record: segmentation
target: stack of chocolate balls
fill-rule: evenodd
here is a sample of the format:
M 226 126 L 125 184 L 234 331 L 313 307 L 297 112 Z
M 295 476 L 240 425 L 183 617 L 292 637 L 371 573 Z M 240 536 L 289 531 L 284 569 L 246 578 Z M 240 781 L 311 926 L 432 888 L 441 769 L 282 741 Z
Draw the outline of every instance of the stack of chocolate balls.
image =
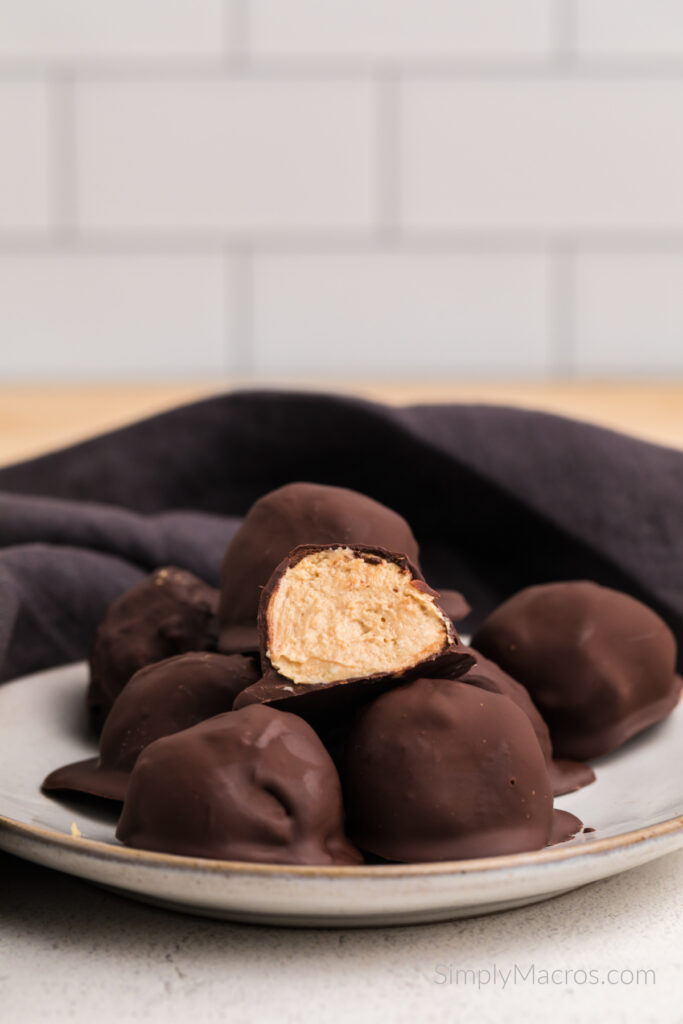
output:
M 532 851 L 568 839 L 583 827 L 576 817 L 553 808 L 553 796 L 579 788 L 596 778 L 586 761 L 604 755 L 671 712 L 680 697 L 674 636 L 656 612 L 628 595 L 583 580 L 530 587 L 507 600 L 482 624 L 467 647 L 455 627 L 470 609 L 461 594 L 430 589 L 420 569 L 418 544 L 403 517 L 361 493 L 334 487 L 294 482 L 257 500 L 225 552 L 220 593 L 185 570 L 165 566 L 111 605 L 93 641 L 88 702 L 93 727 L 101 731 L 99 757 L 52 771 L 44 790 L 82 792 L 123 804 L 116 836 L 131 847 L 189 856 L 281 864 L 352 865 L 368 860 L 419 863 Z

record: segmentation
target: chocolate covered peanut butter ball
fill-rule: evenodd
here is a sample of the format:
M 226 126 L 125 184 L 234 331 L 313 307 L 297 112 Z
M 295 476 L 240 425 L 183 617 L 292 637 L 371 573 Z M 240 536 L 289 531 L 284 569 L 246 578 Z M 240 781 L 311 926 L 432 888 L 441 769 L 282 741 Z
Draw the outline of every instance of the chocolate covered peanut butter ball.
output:
M 553 797 L 546 761 L 527 715 L 508 698 L 462 682 L 428 678 L 417 680 L 383 694 L 360 711 L 350 733 L 342 771 L 349 834 L 361 849 L 393 862 L 421 862 L 493 856 L 540 849 L 557 838 Z M 577 819 L 560 819 L 562 827 L 569 826 L 563 839 L 581 827 Z
M 218 716 L 150 744 L 139 757 L 132 774 L 117 832 L 120 841 L 134 847 L 186 856 L 266 863 L 317 865 L 352 865 L 363 860 L 344 832 L 344 814 L 339 777 L 330 756 L 311 727 L 299 717 L 264 706 L 253 706 Z
M 326 544 L 379 546 L 402 554 L 418 566 L 419 549 L 410 527 L 401 515 L 369 497 L 349 489 L 305 482 L 289 483 L 263 496 L 254 503 L 228 547 L 223 560 L 219 617 L 220 627 L 219 648 L 226 653 L 240 652 L 259 649 L 256 622 L 261 591 L 279 564 L 295 548 L 301 545 L 322 545 Z M 462 618 L 470 610 L 462 595 L 449 590 L 446 594 L 448 614 Z
M 254 659 L 238 655 L 226 656 L 208 652 L 185 654 L 158 662 L 141 669 L 132 677 L 115 700 L 102 730 L 99 757 L 64 766 L 51 773 L 42 785 L 45 791 L 73 790 L 118 801 L 123 801 L 131 772 L 141 752 L 156 739 L 181 731 L 214 716 L 231 710 L 236 695 L 260 677 Z
M 527 689 L 500 668 L 500 666 L 486 658 L 471 646 L 469 650 L 476 660 L 476 664 L 461 677 L 462 681 L 489 691 L 506 696 L 524 712 L 530 720 L 548 767 L 555 796 L 575 791 L 595 781 L 595 774 L 588 764 L 577 761 L 554 758 L 549 729 L 531 698 Z
M 157 570 L 135 587 L 125 592 L 109 607 L 96 633 L 90 659 L 90 681 L 87 700 L 91 723 L 97 730 L 101 728 L 116 698 L 131 677 L 141 668 L 169 657 L 188 652 L 214 649 L 216 645 L 218 592 L 187 570 L 169 566 Z
M 489 616 L 473 637 L 473 644 L 526 687 L 550 730 L 555 755 L 562 758 L 591 759 L 611 751 L 637 733 L 668 715 L 680 699 L 681 681 L 675 676 L 676 646 L 672 631 L 653 610 L 627 594 L 585 580 L 528 587 L 506 601 Z
M 507 697 L 524 712 L 531 723 L 539 745 L 548 764 L 552 759 L 552 746 L 548 728 L 525 687 L 520 684 L 494 662 L 486 658 L 474 648 L 468 648 L 475 659 L 475 664 L 461 677 L 461 681 L 485 690 Z
M 430 675 L 445 658 L 453 675 L 462 674 L 475 660 L 460 643 L 452 623 L 441 607 L 436 593 L 426 584 L 420 572 L 402 554 L 365 546 L 305 545 L 295 549 L 276 569 L 262 594 L 259 613 L 262 679 L 239 695 L 235 707 L 258 701 L 276 704 L 303 715 L 324 705 L 346 706 L 370 690 L 395 685 L 398 678 L 419 671 Z

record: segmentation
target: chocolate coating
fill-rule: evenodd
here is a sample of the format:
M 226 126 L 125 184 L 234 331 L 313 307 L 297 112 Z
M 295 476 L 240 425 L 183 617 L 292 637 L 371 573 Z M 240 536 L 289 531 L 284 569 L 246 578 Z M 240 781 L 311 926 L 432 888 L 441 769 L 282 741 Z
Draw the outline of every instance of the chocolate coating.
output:
M 96 730 L 101 728 L 116 698 L 130 678 L 141 668 L 169 657 L 187 652 L 215 649 L 216 642 L 218 591 L 185 569 L 169 566 L 157 570 L 135 587 L 121 595 L 109 608 L 96 633 L 90 659 L 90 680 L 87 701 L 91 721 Z
M 339 778 L 331 758 L 310 726 L 297 716 L 259 705 L 216 717 L 150 744 L 141 754 L 133 770 L 116 836 L 130 846 L 188 856 L 268 863 L 320 865 L 361 863 L 361 856 L 344 834 L 344 815 Z
M 454 624 L 456 624 L 468 616 L 471 611 L 471 607 L 463 594 L 457 591 L 448 589 L 441 588 L 439 591 L 440 603 L 444 611 L 449 617 Z
M 549 765 L 549 770 L 554 797 L 577 791 L 595 782 L 597 776 L 590 765 L 584 762 L 575 760 L 554 758 Z
M 461 678 L 462 682 L 470 683 L 483 689 L 509 697 L 529 718 L 548 766 L 554 795 L 556 796 L 577 790 L 595 781 L 595 774 L 589 766 L 580 762 L 553 759 L 553 753 L 549 729 L 532 700 L 526 688 L 501 669 L 497 664 L 483 657 L 477 650 L 469 648 L 477 663 Z
M 157 739 L 177 732 L 231 709 L 235 698 L 240 691 L 258 679 L 259 675 L 254 660 L 240 655 L 227 656 L 206 652 L 181 655 L 146 666 L 132 677 L 115 700 L 102 730 L 99 757 L 64 766 L 51 773 L 43 784 L 43 790 L 72 790 L 123 802 L 131 772 L 141 751 Z
M 585 760 L 597 757 L 618 747 L 635 734 L 671 713 L 679 698 L 681 685 L 675 674 L 676 646 L 673 634 L 657 613 L 628 595 L 585 580 L 529 587 L 512 597 L 490 615 L 473 637 L 473 644 L 525 686 L 549 727 L 556 757 Z
M 531 723 L 539 745 L 548 764 L 552 761 L 552 747 L 549 730 L 525 687 L 501 669 L 499 665 L 483 656 L 480 652 L 470 647 L 471 652 L 475 659 L 475 664 L 461 677 L 461 681 L 485 690 L 508 697 L 513 703 L 523 711 Z
M 255 703 L 264 703 L 295 712 L 319 724 L 321 719 L 348 711 L 417 672 L 421 674 L 437 674 L 441 665 L 447 663 L 452 679 L 462 674 L 472 665 L 474 660 L 468 649 L 460 643 L 451 620 L 441 608 L 437 593 L 428 587 L 419 569 L 403 555 L 377 547 L 355 545 L 342 548 L 335 544 L 321 545 L 301 545 L 289 554 L 278 566 L 263 590 L 259 607 L 258 621 L 263 678 L 239 694 L 234 705 L 236 709 Z M 270 657 L 272 600 L 287 572 L 315 553 L 350 551 L 354 556 L 371 564 L 390 563 L 413 578 L 411 586 L 429 598 L 443 625 L 444 639 L 438 651 L 397 671 L 381 671 L 363 675 L 350 666 L 348 678 L 331 681 L 297 682 L 275 668 Z M 358 642 L 361 647 L 365 640 L 362 635 Z
M 342 774 L 349 833 L 360 848 L 391 861 L 416 862 L 483 857 L 540 849 L 552 840 L 554 820 L 552 792 L 545 759 L 527 715 L 506 697 L 460 682 L 430 678 L 417 680 L 386 693 L 360 711 L 350 734 Z
M 219 619 L 220 625 L 219 650 L 229 653 L 259 649 L 256 622 L 261 591 L 277 567 L 293 549 L 303 544 L 316 545 L 331 544 L 380 546 L 404 554 L 414 563 L 418 563 L 419 549 L 408 523 L 399 514 L 367 496 L 348 489 L 304 482 L 288 484 L 265 495 L 255 502 L 228 546 L 223 560 Z

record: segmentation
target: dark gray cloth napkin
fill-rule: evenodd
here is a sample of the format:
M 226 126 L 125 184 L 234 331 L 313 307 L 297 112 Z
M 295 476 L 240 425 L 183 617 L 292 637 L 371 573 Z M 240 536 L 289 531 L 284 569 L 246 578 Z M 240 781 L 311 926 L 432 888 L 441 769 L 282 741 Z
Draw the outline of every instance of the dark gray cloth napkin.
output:
M 435 405 L 394 408 L 350 398 L 298 393 L 240 392 L 219 396 L 168 412 L 61 451 L 0 470 L 0 680 L 87 656 L 95 627 L 108 603 L 157 565 L 178 564 L 217 584 L 222 553 L 248 507 L 261 494 L 291 480 L 307 480 L 357 488 L 403 513 L 420 541 L 426 577 L 433 585 L 463 590 L 473 607 L 472 626 L 508 595 L 529 583 L 586 577 L 627 591 L 655 607 L 683 639 L 683 453 L 552 415 L 490 406 Z

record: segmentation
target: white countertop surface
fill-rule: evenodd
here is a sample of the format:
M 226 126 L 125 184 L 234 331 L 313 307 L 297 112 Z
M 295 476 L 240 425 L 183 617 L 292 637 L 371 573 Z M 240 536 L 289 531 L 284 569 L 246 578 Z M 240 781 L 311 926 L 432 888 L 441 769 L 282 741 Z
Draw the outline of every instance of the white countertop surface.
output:
M 0 853 L 0 1022 L 65 1021 L 90 1022 L 127 1021 L 252 1024 L 342 1021 L 424 1024 L 443 1021 L 516 1022 L 551 1024 L 633 1021 L 643 1024 L 679 1024 L 683 1019 L 683 851 L 543 904 L 492 916 L 435 925 L 350 931 L 290 930 L 240 925 L 183 916 L 129 901 L 79 881 Z M 477 978 L 456 976 L 457 970 L 483 972 Z M 494 967 L 504 975 L 486 983 Z M 638 970 L 655 972 L 653 976 L 634 977 Z

